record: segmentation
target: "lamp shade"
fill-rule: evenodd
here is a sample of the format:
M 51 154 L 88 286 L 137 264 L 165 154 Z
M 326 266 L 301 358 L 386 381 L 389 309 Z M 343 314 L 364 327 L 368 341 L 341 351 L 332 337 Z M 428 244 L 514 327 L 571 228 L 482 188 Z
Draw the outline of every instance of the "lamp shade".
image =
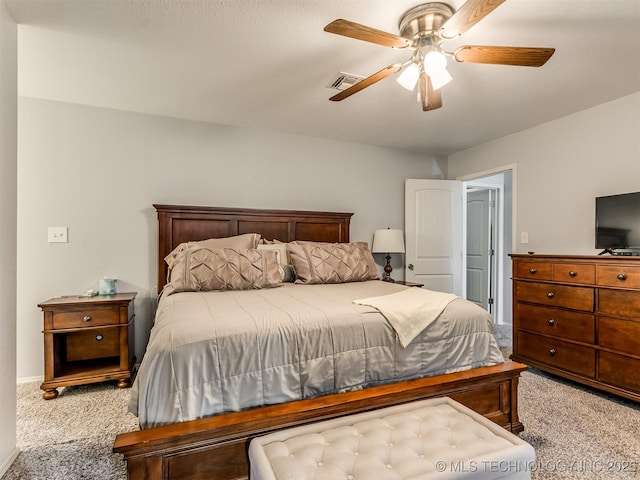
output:
M 414 90 L 420 75 L 420 68 L 414 63 L 410 63 L 400 75 L 397 79 L 397 82 L 404 88 L 410 91 Z
M 453 79 L 446 68 L 447 62 L 446 56 L 436 50 L 432 50 L 427 53 L 424 60 L 424 65 L 425 71 L 430 78 L 434 90 L 439 89 L 449 83 Z
M 383 229 L 374 231 L 374 238 L 371 253 L 404 253 L 405 251 L 403 235 L 403 231 L 396 229 Z

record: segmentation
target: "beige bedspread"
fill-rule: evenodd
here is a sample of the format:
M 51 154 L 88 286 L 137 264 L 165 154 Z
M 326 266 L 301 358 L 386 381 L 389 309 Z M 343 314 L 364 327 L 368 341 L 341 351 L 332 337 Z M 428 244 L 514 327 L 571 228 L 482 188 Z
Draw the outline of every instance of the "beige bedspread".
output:
M 440 316 L 403 349 L 389 323 L 375 308 L 354 304 L 353 300 L 398 292 L 410 288 L 376 280 L 332 285 L 287 285 L 271 289 L 215 292 L 183 292 L 161 298 L 148 346 L 132 388 L 129 409 L 138 416 L 142 428 L 174 423 L 252 407 L 279 403 L 373 385 L 497 364 L 504 361 L 496 340 L 490 315 L 472 303 L 459 298 L 449 303 Z

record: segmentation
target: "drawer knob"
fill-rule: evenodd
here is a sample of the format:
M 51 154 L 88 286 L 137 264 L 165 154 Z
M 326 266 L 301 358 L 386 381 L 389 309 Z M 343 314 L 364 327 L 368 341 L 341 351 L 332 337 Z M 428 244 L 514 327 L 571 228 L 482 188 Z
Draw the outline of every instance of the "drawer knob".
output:
M 549 326 L 553 327 L 555 324 L 555 320 L 553 319 L 549 319 L 548 322 Z
M 570 277 L 575 277 L 577 276 L 577 272 L 573 271 L 570 271 L 569 274 Z
M 556 351 L 556 350 L 552 348 L 552 349 L 549 350 L 549 355 L 553 357 L 554 355 L 555 357 Z
M 531 274 L 535 274 L 537 272 L 536 268 L 531 268 L 530 271 Z
M 103 339 L 103 335 L 101 334 L 97 334 L 99 335 L 95 335 L 97 336 L 95 337 L 97 341 L 102 341 Z
M 623 273 L 621 273 L 617 275 L 617 279 L 622 281 L 626 280 L 626 275 Z
M 548 292 L 547 295 L 548 298 L 551 299 L 554 297 L 554 293 L 552 292 Z
M 83 317 L 83 321 L 87 322 L 92 320 L 92 317 L 90 315 L 86 315 Z

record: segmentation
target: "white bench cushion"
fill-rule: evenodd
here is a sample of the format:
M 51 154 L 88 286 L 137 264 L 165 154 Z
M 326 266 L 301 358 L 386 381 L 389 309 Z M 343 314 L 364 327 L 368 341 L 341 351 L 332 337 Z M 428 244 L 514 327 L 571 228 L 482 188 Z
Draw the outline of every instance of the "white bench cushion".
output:
M 284 430 L 253 439 L 249 445 L 250 480 L 398 480 L 442 478 L 453 479 L 528 479 L 536 456 L 532 446 L 493 422 L 447 397 L 440 397 L 343 417 Z

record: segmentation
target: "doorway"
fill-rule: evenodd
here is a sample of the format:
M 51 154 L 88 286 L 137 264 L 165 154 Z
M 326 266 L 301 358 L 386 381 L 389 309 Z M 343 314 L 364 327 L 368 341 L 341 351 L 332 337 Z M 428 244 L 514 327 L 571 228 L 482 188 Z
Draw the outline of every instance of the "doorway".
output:
M 467 299 L 489 312 L 495 320 L 496 284 L 496 254 L 498 250 L 497 244 L 498 210 L 497 199 L 501 198 L 501 186 L 494 186 L 476 185 L 468 181 L 465 185 L 466 193 L 466 216 L 467 220 L 466 237 L 466 267 Z
M 512 293 L 510 288 L 511 262 L 508 254 L 512 252 L 513 242 L 514 165 L 497 170 L 470 175 L 457 179 L 463 181 L 465 196 L 466 213 L 464 222 L 466 243 L 466 284 L 467 298 L 485 309 L 492 315 L 495 324 L 510 324 L 512 315 L 511 308 Z
M 426 284 L 428 289 L 455 293 L 465 298 L 469 297 L 467 289 L 481 289 L 492 293 L 486 299 L 492 298 L 491 310 L 494 324 L 511 324 L 512 291 L 510 287 L 511 263 L 508 254 L 512 252 L 515 241 L 513 232 L 515 205 L 516 164 L 512 164 L 495 170 L 459 177 L 454 181 L 446 180 L 405 179 L 405 223 L 406 253 L 405 280 Z M 474 224 L 468 224 L 470 219 L 475 218 L 472 214 L 467 214 L 467 189 L 485 190 L 491 188 L 495 191 L 496 214 L 493 220 L 493 265 L 483 269 L 488 275 L 476 274 L 484 285 L 479 285 L 475 279 L 467 280 L 466 256 L 468 238 L 481 237 L 483 233 L 476 233 Z M 455 184 L 459 185 L 459 195 L 454 190 Z

